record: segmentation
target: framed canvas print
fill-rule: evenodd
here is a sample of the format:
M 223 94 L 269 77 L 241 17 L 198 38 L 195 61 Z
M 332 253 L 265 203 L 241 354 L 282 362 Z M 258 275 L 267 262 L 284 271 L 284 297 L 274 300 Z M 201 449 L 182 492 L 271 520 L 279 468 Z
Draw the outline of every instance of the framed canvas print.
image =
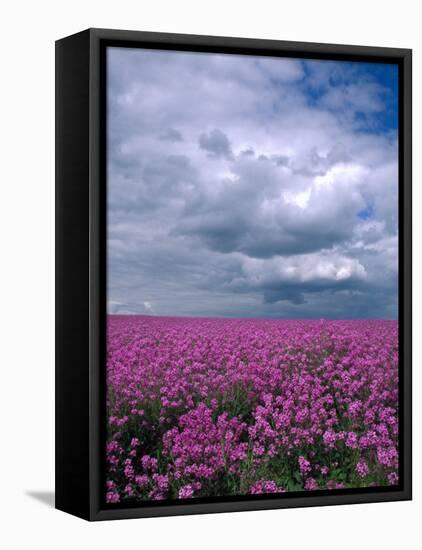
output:
M 56 42 L 56 507 L 91 520 L 402 500 L 411 499 L 411 50 L 91 29 Z

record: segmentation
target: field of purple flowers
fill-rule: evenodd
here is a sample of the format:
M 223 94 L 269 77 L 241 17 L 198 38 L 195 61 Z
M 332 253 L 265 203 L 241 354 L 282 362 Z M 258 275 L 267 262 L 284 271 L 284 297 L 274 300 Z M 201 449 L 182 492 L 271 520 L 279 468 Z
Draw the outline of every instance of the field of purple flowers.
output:
M 188 498 L 389 485 L 398 484 L 398 327 L 396 321 L 301 321 L 122 316 L 109 316 L 107 347 L 107 502 Z

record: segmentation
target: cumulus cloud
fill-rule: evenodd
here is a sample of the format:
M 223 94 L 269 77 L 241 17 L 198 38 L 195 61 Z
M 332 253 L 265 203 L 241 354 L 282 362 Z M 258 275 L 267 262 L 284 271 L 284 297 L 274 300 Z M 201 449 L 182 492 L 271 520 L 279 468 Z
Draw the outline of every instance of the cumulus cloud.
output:
M 109 311 L 156 314 L 334 318 L 379 317 L 395 318 L 397 314 L 397 215 L 398 193 L 397 116 L 397 77 L 394 67 L 347 63 L 110 48 L 108 52 L 108 148 L 108 277 Z
M 246 257 L 243 259 L 241 273 L 227 285 L 238 291 L 258 291 L 262 293 L 266 302 L 273 303 L 285 300 L 297 304 L 305 303 L 305 294 L 330 290 L 334 292 L 346 289 L 355 289 L 360 287 L 360 283 L 364 282 L 367 276 L 365 268 L 358 260 L 345 257 L 335 253 L 321 253 L 290 257 L 280 257 L 264 260 Z

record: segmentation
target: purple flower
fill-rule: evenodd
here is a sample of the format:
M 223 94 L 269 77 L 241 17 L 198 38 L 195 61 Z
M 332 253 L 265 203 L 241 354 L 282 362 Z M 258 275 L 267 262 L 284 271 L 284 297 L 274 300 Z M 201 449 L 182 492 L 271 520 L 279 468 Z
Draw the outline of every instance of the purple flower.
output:
M 114 491 L 108 491 L 106 494 L 106 502 L 111 504 L 120 502 L 120 497 L 118 493 Z
M 334 448 L 337 440 L 336 434 L 332 430 L 328 430 L 324 432 L 323 437 L 324 444 L 329 448 Z
M 180 488 L 178 495 L 178 497 L 179 499 L 190 498 L 193 496 L 194 492 L 194 490 L 191 484 L 188 484 Z
M 397 473 L 393 472 L 388 475 L 388 479 L 389 485 L 397 485 L 399 480 Z
M 258 480 L 251 486 L 250 491 L 251 494 L 259 494 L 278 493 L 282 493 L 286 491 L 283 488 L 277 485 L 274 481 L 270 480 Z
M 358 438 L 356 433 L 354 432 L 348 432 L 346 438 L 346 446 L 350 448 L 355 449 L 358 447 Z
M 358 475 L 362 478 L 363 478 L 368 474 L 369 470 L 367 463 L 363 460 L 361 460 L 356 464 L 355 469 Z
M 308 491 L 314 490 L 318 489 L 318 486 L 316 480 L 313 478 L 308 478 L 305 483 L 305 489 Z
M 265 494 L 284 491 L 275 480 L 284 479 L 293 486 L 302 477 L 305 490 L 336 489 L 356 485 L 369 486 L 369 472 L 375 471 L 384 484 L 398 484 L 398 324 L 392 321 L 328 321 L 227 319 L 109 315 L 107 322 L 107 387 L 106 500 L 111 504 L 127 499 L 158 500 L 179 497 L 230 495 L 246 492 Z M 342 482 L 332 479 L 337 473 Z
M 304 457 L 303 456 L 299 456 L 298 461 L 299 465 L 299 469 L 302 475 L 305 475 L 307 474 L 312 470 L 310 462 Z
M 139 487 L 141 489 L 147 486 L 149 482 L 149 479 L 147 475 L 138 475 L 136 476 L 135 477 L 135 482 Z

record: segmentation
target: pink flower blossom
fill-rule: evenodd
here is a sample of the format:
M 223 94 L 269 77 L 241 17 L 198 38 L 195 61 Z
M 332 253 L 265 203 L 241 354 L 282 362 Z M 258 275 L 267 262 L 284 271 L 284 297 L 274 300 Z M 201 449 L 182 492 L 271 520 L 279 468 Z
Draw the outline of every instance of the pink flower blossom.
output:
M 286 491 L 282 487 L 278 486 L 274 481 L 270 480 L 258 480 L 251 486 L 250 491 L 251 494 L 260 494 L 279 493 L 283 493 Z
M 363 460 L 360 460 L 356 465 L 355 469 L 358 474 L 361 478 L 363 478 L 368 474 L 369 470 L 367 463 Z

